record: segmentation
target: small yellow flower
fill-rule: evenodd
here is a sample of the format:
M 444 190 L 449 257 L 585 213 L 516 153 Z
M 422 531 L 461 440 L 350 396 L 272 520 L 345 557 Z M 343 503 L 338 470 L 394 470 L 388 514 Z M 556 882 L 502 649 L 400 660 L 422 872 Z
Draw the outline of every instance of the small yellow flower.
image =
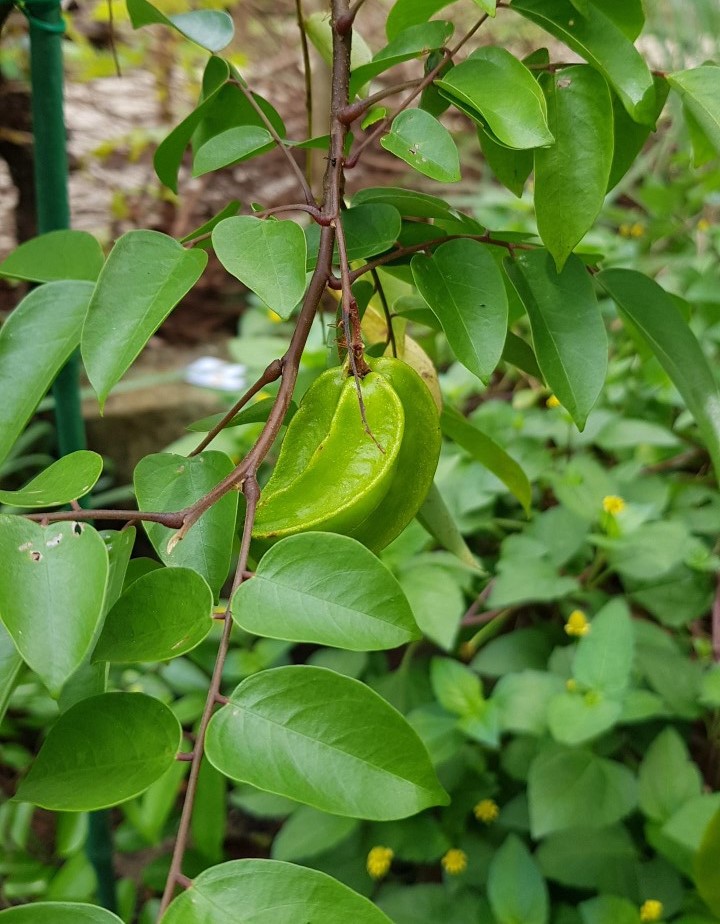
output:
M 638 238 L 642 237 L 645 233 L 645 226 L 639 222 L 635 222 L 629 229 L 631 237 Z
M 566 691 L 572 693 L 577 692 L 578 688 L 577 681 L 573 678 L 568 678 L 565 683 Z
M 619 228 L 619 234 L 623 237 L 629 237 L 631 234 L 631 226 L 626 223 L 622 223 Z
M 697 223 L 697 230 L 701 232 L 705 232 L 710 231 L 711 225 L 710 221 L 706 218 L 700 218 Z
M 641 922 L 659 922 L 662 918 L 664 909 L 661 901 L 653 899 L 647 899 L 642 905 L 640 909 L 640 918 Z
M 583 611 L 576 609 L 571 612 L 564 627 L 566 633 L 571 636 L 578 637 L 582 637 L 589 633 L 591 627 L 586 615 Z
M 455 848 L 450 848 L 441 859 L 441 863 L 446 872 L 450 875 L 457 875 L 463 873 L 467 867 L 467 855 L 463 850 Z
M 553 394 L 547 398 L 546 403 L 546 407 L 552 409 L 556 408 L 561 406 L 561 403 L 557 397 Z
M 498 818 L 500 810 L 496 802 L 492 799 L 486 798 L 477 803 L 474 807 L 473 812 L 477 820 L 486 824 L 490 824 Z
M 389 872 L 394 854 L 393 849 L 382 846 L 373 846 L 368 854 L 366 864 L 367 871 L 371 877 L 378 879 L 382 878 Z
M 604 511 L 611 515 L 616 515 L 622 513 L 626 506 L 626 504 L 622 497 L 614 495 L 608 495 L 603 498 L 602 505 Z

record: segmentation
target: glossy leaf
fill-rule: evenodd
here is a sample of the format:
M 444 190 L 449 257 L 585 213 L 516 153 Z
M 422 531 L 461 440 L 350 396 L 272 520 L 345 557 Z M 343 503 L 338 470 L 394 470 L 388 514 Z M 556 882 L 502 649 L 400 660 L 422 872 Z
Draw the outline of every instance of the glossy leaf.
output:
M 504 49 L 496 46 L 487 46 L 474 51 L 467 60 L 456 66 L 435 83 L 451 101 L 460 103 L 462 109 L 484 128 L 489 128 L 496 140 L 510 148 L 525 149 L 552 144 L 554 139 L 547 122 L 547 109 L 544 96 L 532 73 L 516 58 Z
M 275 860 L 246 859 L 227 862 L 204 871 L 194 879 L 191 887 L 175 899 L 162 919 L 162 924 L 241 924 L 299 924 L 306 921 L 328 922 L 334 920 L 351 922 L 355 924 L 391 924 L 389 918 L 366 898 L 322 872 Z
M 271 308 L 283 318 L 288 318 L 305 292 L 305 279 L 306 247 L 305 238 L 298 224 L 292 221 L 261 220 L 250 216 L 239 216 L 226 219 L 218 224 L 212 231 L 213 245 L 219 260 L 228 271 L 252 290 Z
M 352 199 L 352 207 L 372 203 L 383 203 L 391 205 L 404 217 L 437 218 L 451 218 L 455 214 L 452 208 L 442 199 L 425 193 L 398 187 L 368 187 L 356 193 Z
M 200 146 L 193 158 L 193 176 L 198 177 L 208 173 L 236 163 L 258 153 L 272 141 L 272 137 L 266 128 L 250 125 L 244 125 L 232 128 L 213 136 Z
M 515 261 L 506 261 L 506 270 L 528 313 L 537 360 L 546 382 L 572 417 L 579 429 L 583 429 L 588 415 L 604 384 L 608 357 L 607 336 L 591 281 L 583 263 L 576 257 L 569 258 L 559 275 L 549 255 L 541 251 L 517 253 Z
M 655 104 L 652 114 L 653 118 L 646 124 L 637 123 L 632 119 L 616 94 L 612 93 L 614 151 L 608 190 L 613 189 L 625 175 L 641 152 L 664 108 L 670 89 L 668 81 L 657 74 L 654 78 L 655 94 Z
M 93 654 L 93 661 L 107 661 L 112 663 L 162 661 L 178 656 L 197 646 L 209 632 L 212 626 L 212 593 L 207 583 L 197 572 L 182 568 L 166 568 L 155 570 L 137 579 L 121 596 L 106 616 L 103 629 Z
M 95 281 L 103 265 L 104 255 L 101 247 L 97 240 L 88 232 L 77 230 L 56 230 L 30 239 L 21 244 L 0 263 L 0 277 L 12 278 L 41 283 L 56 280 L 78 280 Z
M 507 297 L 500 270 L 485 246 L 476 241 L 461 239 L 442 244 L 429 256 L 419 254 L 412 258 L 412 273 L 418 290 L 438 318 L 458 360 L 482 380 L 487 381 L 500 360 L 506 336 L 508 309 Z
M 460 413 L 449 407 L 444 407 L 441 418 L 441 426 L 444 434 L 455 442 L 501 480 L 522 505 L 527 514 L 531 503 L 531 486 L 525 473 L 519 464 L 499 445 L 492 439 L 465 419 Z
M 402 224 L 400 214 L 394 206 L 384 203 L 367 204 L 355 206 L 342 212 L 341 219 L 345 233 L 347 250 L 349 260 L 367 258 L 383 252 L 393 246 L 400 236 Z
M 58 281 L 49 283 L 31 291 L 18 305 L 0 329 L 0 424 L 0 464 L 4 461 L 57 374 L 79 344 L 82 326 L 93 289 L 92 283 L 83 281 L 65 282 Z
M 87 494 L 96 483 L 102 471 L 102 457 L 91 451 L 79 450 L 59 459 L 20 489 L 13 491 L 0 491 L 0 502 L 9 506 L 28 508 L 56 506 L 66 504 Z
M 535 861 L 522 841 L 516 835 L 509 835 L 494 855 L 488 873 L 487 893 L 495 920 L 500 924 L 547 924 L 549 917 L 549 898 L 547 886 Z
M 458 151 L 454 141 L 448 130 L 433 116 L 421 109 L 414 108 L 405 110 L 397 115 L 393 121 L 389 133 L 381 138 L 382 147 L 403 160 L 420 173 L 440 182 L 448 183 L 457 182 L 461 179 Z
M 396 648 L 420 637 L 409 605 L 397 580 L 375 555 L 354 539 L 331 533 L 313 532 L 288 537 L 271 547 L 261 559 L 253 578 L 244 582 L 234 594 L 231 604 L 232 618 L 245 631 L 266 637 L 362 651 Z
M 16 798 L 55 811 L 89 811 L 116 805 L 142 792 L 172 765 L 180 744 L 181 728 L 171 710 L 155 698 L 140 693 L 107 693 L 82 700 L 62 714 L 50 731 L 27 775 L 20 785 Z
M 680 393 L 696 421 L 707 446 L 716 471 L 720 473 L 720 390 L 697 339 L 668 293 L 653 280 L 634 270 L 614 269 L 602 272 L 598 277 L 600 283 L 616 303 L 623 317 L 630 321 L 650 346 L 657 359 Z
M 548 105 L 548 124 L 556 140 L 555 145 L 535 151 L 535 187 L 534 196 L 539 234 L 561 271 L 569 255 L 593 225 L 603 205 L 613 159 L 613 115 L 610 94 L 603 76 L 588 65 L 578 65 L 548 75 L 542 82 Z
M 516 150 L 500 144 L 489 134 L 482 129 L 478 127 L 478 137 L 484 157 L 497 179 L 519 198 L 522 196 L 526 182 L 533 168 L 533 150 Z
M 147 230 L 135 230 L 126 233 L 117 241 L 100 274 L 91 300 L 82 334 L 81 350 L 88 376 L 97 394 L 101 410 L 110 391 L 132 364 L 162 322 L 199 279 L 207 262 L 207 254 L 199 250 L 188 250 L 172 238 L 159 232 Z
M 175 534 L 174 530 L 155 523 L 144 523 L 146 532 L 160 558 L 166 566 L 190 568 L 203 576 L 217 597 L 227 576 L 230 565 L 238 499 L 237 491 L 230 491 L 200 517 L 184 538 L 169 550 L 168 544 Z M 166 512 L 181 510 L 205 495 L 233 470 L 232 462 L 223 452 L 205 451 L 192 458 L 166 453 L 150 455 L 143 458 L 135 469 L 134 483 L 139 505 L 142 509 Z
M 681 96 L 684 105 L 714 148 L 720 155 L 720 66 L 707 64 L 700 67 L 675 73 L 668 75 L 668 81 L 673 89 Z
M 83 903 L 61 902 L 38 902 L 6 909 L 1 913 L 4 924 L 121 924 L 121 919 L 111 912 L 101 908 Z
M 600 10 L 617 25 L 630 41 L 635 41 L 642 31 L 645 22 L 645 18 L 642 0 L 587 0 L 587 3 L 593 5 Z M 589 11 L 589 6 L 585 12 L 586 16 Z
M 131 22 L 134 28 L 157 23 L 170 26 L 195 43 L 214 53 L 224 48 L 232 41 L 234 34 L 233 20 L 226 11 L 204 9 L 167 16 L 146 0 L 126 0 Z
M 206 755 L 219 770 L 231 778 L 335 814 L 379 820 L 402 819 L 431 805 L 447 804 L 447 796 L 437 780 L 424 747 L 404 718 L 368 687 L 357 681 L 318 667 L 292 666 L 266 670 L 247 679 L 231 694 L 229 703 L 211 719 L 206 742 Z
M 101 620 L 108 573 L 108 554 L 103 540 L 93 528 L 84 524 L 64 522 L 42 527 L 24 518 L 0 515 L 0 559 L 3 563 L 3 578 L 0 584 L 0 616 L 23 658 L 40 677 L 54 696 L 58 695 L 64 683 L 80 665 L 88 653 Z
M 425 23 L 440 10 L 454 2 L 454 0 L 396 0 L 387 16 L 386 25 L 386 34 L 389 40 L 394 41 L 405 30 L 412 26 Z
M 564 43 L 603 74 L 620 98 L 628 112 L 636 121 L 651 124 L 654 117 L 655 97 L 653 78 L 644 60 L 630 41 L 612 19 L 605 15 L 599 7 L 591 2 L 586 16 L 579 16 L 569 0 L 513 0 L 512 9 L 539 25 L 552 35 Z

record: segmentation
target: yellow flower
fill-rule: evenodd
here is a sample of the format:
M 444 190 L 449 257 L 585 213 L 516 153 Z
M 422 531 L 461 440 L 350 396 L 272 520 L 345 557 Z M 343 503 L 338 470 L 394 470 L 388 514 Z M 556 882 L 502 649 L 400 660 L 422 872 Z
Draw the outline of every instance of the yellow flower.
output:
M 546 407 L 551 409 L 556 408 L 561 406 L 561 403 L 557 397 L 553 394 L 547 398 L 546 403 Z
M 697 230 L 701 232 L 706 232 L 710 230 L 711 226 L 710 221 L 706 218 L 702 218 L 698 220 L 697 226 Z
M 578 609 L 571 612 L 564 627 L 566 633 L 571 636 L 578 637 L 585 636 L 590 630 L 590 624 L 584 612 Z
M 639 222 L 635 222 L 629 229 L 631 237 L 637 238 L 642 237 L 645 233 L 645 226 Z
M 616 515 L 623 512 L 626 506 L 626 504 L 622 497 L 614 495 L 608 495 L 603 498 L 602 505 L 604 511 L 611 515 Z
M 394 854 L 393 849 L 383 846 L 373 846 L 368 854 L 366 864 L 367 871 L 372 878 L 379 879 L 384 877 L 389 871 Z
M 624 223 L 619 226 L 619 232 L 622 237 L 629 237 L 631 234 L 631 225 Z
M 453 848 L 448 850 L 442 858 L 441 863 L 446 872 L 450 875 L 457 875 L 463 873 L 467 867 L 467 855 L 462 849 Z
M 640 920 L 643 922 L 659 922 L 662 918 L 664 909 L 661 901 L 653 899 L 647 899 L 642 905 L 640 909 Z
M 477 820 L 486 824 L 490 824 L 498 818 L 500 811 L 496 802 L 492 799 L 486 798 L 477 803 L 474 807 L 473 812 Z

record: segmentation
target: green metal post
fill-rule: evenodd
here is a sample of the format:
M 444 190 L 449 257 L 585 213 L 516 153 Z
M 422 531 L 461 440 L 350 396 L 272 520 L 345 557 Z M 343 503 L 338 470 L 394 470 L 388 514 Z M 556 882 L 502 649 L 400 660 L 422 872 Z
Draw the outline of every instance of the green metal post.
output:
M 59 0 L 18 0 L 17 4 L 28 18 L 30 29 L 32 107 L 37 203 L 37 231 L 41 233 L 69 228 L 70 214 L 67 183 L 68 165 L 63 100 L 63 77 L 62 36 L 64 29 Z M 76 353 L 59 374 L 53 386 L 58 449 L 61 456 L 85 447 L 86 443 L 80 396 L 80 358 Z M 112 859 L 112 833 L 108 811 L 90 813 L 86 853 L 96 872 L 99 902 L 110 911 L 117 910 L 115 878 Z

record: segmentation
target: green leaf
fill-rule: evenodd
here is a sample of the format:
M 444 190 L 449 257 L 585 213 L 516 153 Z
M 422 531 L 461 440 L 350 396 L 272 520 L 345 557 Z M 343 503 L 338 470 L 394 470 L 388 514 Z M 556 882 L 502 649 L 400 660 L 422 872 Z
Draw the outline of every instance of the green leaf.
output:
M 581 685 L 610 697 L 618 698 L 623 696 L 629 686 L 634 657 L 634 632 L 629 609 L 624 599 L 619 597 L 606 604 L 592 619 L 589 632 L 579 640 L 578 647 L 573 660 L 573 677 Z
M 647 124 L 639 124 L 632 119 L 616 94 L 612 93 L 614 150 L 608 190 L 613 189 L 626 174 L 642 150 L 666 103 L 670 87 L 668 81 L 657 74 L 654 78 L 655 94 L 655 105 L 652 111 L 652 120 L 649 119 Z
M 423 883 L 418 885 L 384 886 L 378 899 L 379 906 L 392 917 L 394 924 L 437 924 L 441 921 L 445 924 L 473 924 L 485 920 L 478 917 L 478 900 L 475 894 L 469 890 L 452 893 L 444 886 L 439 884 Z
M 500 711 L 500 723 L 503 730 L 521 734 L 541 735 L 547 730 L 547 709 L 552 699 L 564 689 L 563 681 L 558 676 L 539 670 L 523 670 L 517 673 L 509 673 L 500 679 L 493 692 L 493 699 Z
M 431 661 L 430 678 L 434 694 L 438 701 L 447 711 L 460 716 L 464 716 L 479 712 L 485 704 L 480 678 L 471 670 L 457 661 L 447 658 L 434 657 Z
M 483 155 L 497 179 L 519 198 L 523 195 L 525 184 L 533 168 L 533 153 L 531 149 L 519 150 L 512 149 L 500 144 L 489 134 L 479 127 L 477 133 Z
M 135 29 L 152 24 L 161 24 L 170 26 L 188 39 L 211 52 L 215 52 L 224 48 L 232 41 L 234 34 L 233 20 L 226 11 L 205 9 L 167 16 L 146 0 L 127 0 L 127 7 L 131 22 Z
M 55 811 L 89 811 L 116 805 L 141 793 L 173 764 L 181 739 L 181 727 L 169 708 L 154 698 L 140 693 L 107 693 L 82 700 L 62 714 L 50 731 L 27 775 L 20 785 L 16 798 Z
M 157 523 L 145 522 L 146 533 L 165 566 L 190 568 L 204 577 L 216 598 L 227 577 L 230 566 L 238 500 L 237 491 L 229 491 L 199 518 L 185 537 L 169 551 L 168 544 L 176 532 Z M 141 509 L 165 512 L 184 509 L 205 495 L 233 470 L 232 462 L 223 452 L 205 451 L 190 459 L 170 453 L 155 454 L 144 457 L 135 469 L 134 478 L 135 491 Z
M 496 46 L 486 46 L 473 52 L 467 60 L 457 65 L 442 78 L 434 82 L 442 93 L 483 127 L 490 130 L 496 141 L 511 148 L 526 149 L 552 144 L 554 139 L 547 122 L 547 109 L 544 95 L 533 75 L 520 61 L 504 49 Z
M 441 417 L 441 425 L 444 435 L 454 441 L 501 480 L 522 505 L 526 513 L 529 513 L 532 489 L 527 477 L 520 465 L 493 440 L 466 420 L 455 408 L 444 406 Z
M 225 858 L 224 845 L 229 818 L 227 796 L 228 780 L 214 768 L 208 761 L 204 760 L 201 765 L 191 823 L 191 835 L 193 846 L 203 857 L 215 862 L 220 862 Z
M 639 918 L 637 908 L 627 899 L 612 895 L 603 895 L 581 903 L 579 907 L 583 924 L 637 924 Z
M 4 461 L 58 373 L 78 345 L 84 319 L 93 289 L 92 283 L 80 281 L 66 282 L 57 281 L 49 283 L 31 291 L 18 305 L 0 329 L 0 453 L 0 464 Z
M 400 214 L 394 206 L 383 203 L 370 203 L 350 208 L 341 212 L 341 219 L 346 240 L 348 259 L 353 260 L 370 257 L 383 252 L 393 246 L 400 236 L 402 224 Z
M 677 731 L 669 726 L 657 736 L 646 751 L 639 769 L 639 805 L 645 815 L 654 821 L 665 823 L 687 802 L 701 794 L 703 786 L 702 776 L 690 756 L 685 743 Z
M 285 823 L 272 843 L 272 859 L 292 862 L 299 862 L 321 854 L 334 848 L 358 828 L 358 820 L 350 818 L 328 814 L 306 806 L 300 806 Z
M 393 41 L 409 27 L 424 23 L 443 8 L 451 4 L 455 0 L 396 0 L 387 17 L 386 24 L 386 34 L 389 41 Z
M 709 64 L 692 69 L 678 72 L 668 75 L 668 83 L 682 98 L 683 104 L 714 148 L 720 155 L 720 67 Z
M 557 746 L 544 749 L 533 761 L 528 780 L 528 793 L 532 836 L 537 839 L 553 832 L 576 827 L 580 821 L 590 829 L 602 828 L 615 823 L 635 809 L 637 799 L 635 778 L 628 768 L 616 762 L 602 758 L 585 749 L 569 749 Z
M 253 578 L 244 582 L 232 597 L 231 610 L 234 621 L 247 632 L 265 637 L 329 646 L 358 651 L 396 648 L 420 637 L 411 609 L 396 578 L 376 556 L 354 539 L 331 533 L 313 532 L 288 537 L 275 544 L 261 559 Z
M 547 924 L 549 917 L 549 899 L 547 886 L 536 863 L 522 841 L 514 835 L 509 835 L 493 857 L 488 873 L 487 893 L 494 916 L 498 924 Z
M 678 521 L 659 521 L 644 523 L 630 532 L 623 534 L 616 539 L 610 539 L 597 543 L 606 549 L 610 566 L 625 578 L 641 581 L 656 581 L 682 563 L 687 553 L 690 536 L 684 524 Z
M 23 661 L 11 637 L 0 621 L 0 722 L 3 721 L 10 697 L 14 689 L 16 680 Z
M 591 281 L 583 263 L 579 258 L 572 255 L 559 275 L 549 255 L 541 251 L 517 253 L 515 261 L 506 260 L 506 270 L 528 313 L 536 356 L 546 382 L 569 413 L 580 430 L 584 428 L 587 417 L 604 384 L 608 357 L 607 336 Z
M 453 647 L 460 623 L 465 607 L 463 593 L 453 575 L 444 567 L 424 565 L 406 568 L 400 575 L 400 584 L 411 606 L 416 621 L 423 634 L 447 651 Z
M 249 216 L 238 216 L 223 220 L 212 231 L 212 241 L 217 255 L 224 268 L 251 289 L 271 308 L 283 318 L 288 318 L 302 297 L 305 290 L 306 241 L 300 227 L 293 221 L 263 220 Z
M 638 851 L 625 827 L 618 825 L 600 829 L 590 829 L 577 826 L 570 832 L 563 830 L 548 836 L 539 847 L 536 856 L 545 877 L 566 886 L 597 891 L 618 889 L 618 883 L 626 882 L 628 870 L 635 880 Z M 638 924 L 637 913 L 634 924 Z M 582 850 L 577 849 L 582 843 Z
M 551 640 L 541 629 L 531 628 L 520 628 L 492 640 L 480 650 L 471 663 L 472 669 L 483 675 L 497 678 L 510 673 L 518 673 L 527 669 L 542 670 L 546 667 L 552 648 Z
M 579 16 L 569 0 L 512 0 L 512 8 L 560 40 L 603 74 L 622 101 L 628 112 L 635 121 L 654 125 L 655 95 L 653 78 L 643 58 L 617 25 L 594 4 L 589 5 L 587 16 Z
M 668 293 L 651 279 L 634 270 L 612 269 L 599 273 L 598 281 L 616 303 L 622 315 L 634 325 L 649 345 L 663 368 L 678 390 L 696 421 L 709 451 L 716 473 L 720 473 L 720 391 L 699 343 Z
M 601 693 L 591 690 L 585 693 L 564 691 L 553 698 L 548 706 L 547 715 L 548 726 L 553 738 L 559 743 L 573 746 L 592 740 L 616 725 L 622 715 L 622 704 L 617 700 L 604 698 Z
M 717 873 L 720 860 L 720 810 L 713 817 L 710 823 L 705 830 L 700 847 L 693 860 L 693 878 L 702 899 L 715 916 L 720 915 L 720 886 Z
M 211 218 L 207 221 L 179 239 L 181 243 L 185 243 L 194 240 L 211 231 L 224 218 L 236 215 L 242 205 L 238 200 L 231 200 L 227 205 Z
M 481 243 L 466 238 L 443 243 L 430 255 L 416 254 L 411 263 L 415 285 L 438 319 L 458 360 L 483 381 L 487 381 L 501 358 L 507 330 L 508 304 L 501 273 L 495 261 Z
M 40 283 L 56 280 L 83 280 L 95 282 L 104 262 L 104 254 L 97 240 L 88 232 L 77 230 L 56 230 L 33 238 L 21 244 L 0 263 L 0 277 L 19 279 Z
M 391 42 L 374 55 L 372 61 L 357 68 L 351 73 L 349 98 L 353 99 L 365 84 L 388 69 L 408 60 L 427 54 L 431 51 L 443 47 L 455 29 L 451 23 L 443 21 L 434 21 L 410 26 L 397 35 Z
M 601 11 L 616 24 L 629 40 L 634 42 L 641 33 L 645 23 L 645 18 L 642 0 L 586 0 Z M 590 8 L 584 12 L 586 16 Z
M 481 570 L 479 565 L 474 555 L 467 545 L 452 515 L 434 481 L 426 498 L 416 516 L 418 521 L 437 542 L 443 548 L 449 551 L 465 564 L 474 569 Z
M 356 193 L 351 200 L 353 208 L 363 204 L 380 203 L 391 205 L 397 209 L 403 217 L 438 218 L 442 219 L 455 217 L 456 213 L 444 200 L 426 193 L 395 187 L 368 187 Z
M 80 665 L 89 651 L 101 620 L 108 573 L 108 554 L 103 540 L 92 527 L 81 523 L 64 522 L 42 527 L 21 517 L 0 515 L 0 559 L 3 563 L 3 578 L 0 584 L 0 616 L 23 658 L 45 683 L 53 696 L 57 696 L 65 682 Z
M 256 154 L 273 142 L 272 136 L 266 128 L 250 125 L 244 125 L 231 128 L 212 137 L 199 147 L 193 158 L 193 176 L 198 177 L 227 166 L 233 165 Z
M 80 450 L 63 457 L 55 462 L 20 489 L 13 491 L 0 491 L 0 502 L 9 506 L 28 508 L 41 508 L 66 504 L 83 496 L 91 490 L 100 476 L 103 466 L 102 457 L 92 451 Z
M 162 924 L 241 924 L 299 924 L 306 921 L 328 922 L 334 920 L 351 922 L 355 924 L 392 924 L 383 912 L 364 897 L 322 872 L 275 860 L 246 859 L 227 862 L 206 870 L 194 879 L 191 887 L 173 901 L 163 918 Z
M 156 231 L 134 230 L 123 235 L 114 246 L 100 274 L 89 307 L 82 334 L 81 350 L 88 376 L 98 396 L 101 410 L 110 391 L 132 364 L 155 331 L 201 276 L 207 262 L 207 254 L 199 250 L 188 250 L 171 237 Z
M 398 114 L 393 121 L 389 132 L 380 139 L 382 147 L 403 160 L 420 173 L 440 182 L 449 183 L 457 182 L 461 179 L 459 157 L 456 145 L 448 130 L 433 116 L 424 110 L 415 108 L 406 110 Z
M 208 584 L 197 572 L 182 568 L 165 568 L 152 571 L 133 582 L 108 613 L 99 639 L 93 654 L 93 660 L 115 663 L 159 661 L 167 660 L 185 653 L 198 645 L 209 632 L 212 626 L 213 596 Z
M 241 410 L 225 425 L 224 429 L 251 424 L 265 422 L 275 404 L 275 397 L 268 397 L 259 400 Z M 226 417 L 224 411 L 203 418 L 187 426 L 188 430 L 194 432 L 209 432 Z M 284 426 L 288 423 L 297 410 L 297 405 L 291 401 L 283 421 Z
M 544 78 L 542 84 L 547 99 L 549 128 L 557 141 L 553 146 L 535 151 L 535 184 L 534 197 L 539 235 L 554 258 L 559 272 L 570 254 L 593 225 L 603 205 L 611 169 L 613 153 L 613 117 L 610 93 L 602 75 L 586 64 L 563 69 Z
M 104 909 L 86 904 L 63 902 L 39 902 L 6 909 L 2 912 L 3 920 L 7 924 L 122 924 L 121 919 L 114 914 Z
M 247 679 L 231 694 L 229 703 L 211 718 L 206 743 L 206 754 L 216 768 L 231 778 L 285 796 L 330 813 L 379 820 L 401 819 L 432 805 L 447 804 L 448 798 L 437 780 L 424 747 L 404 718 L 368 687 L 357 681 L 317 667 L 292 666 L 266 670 Z

